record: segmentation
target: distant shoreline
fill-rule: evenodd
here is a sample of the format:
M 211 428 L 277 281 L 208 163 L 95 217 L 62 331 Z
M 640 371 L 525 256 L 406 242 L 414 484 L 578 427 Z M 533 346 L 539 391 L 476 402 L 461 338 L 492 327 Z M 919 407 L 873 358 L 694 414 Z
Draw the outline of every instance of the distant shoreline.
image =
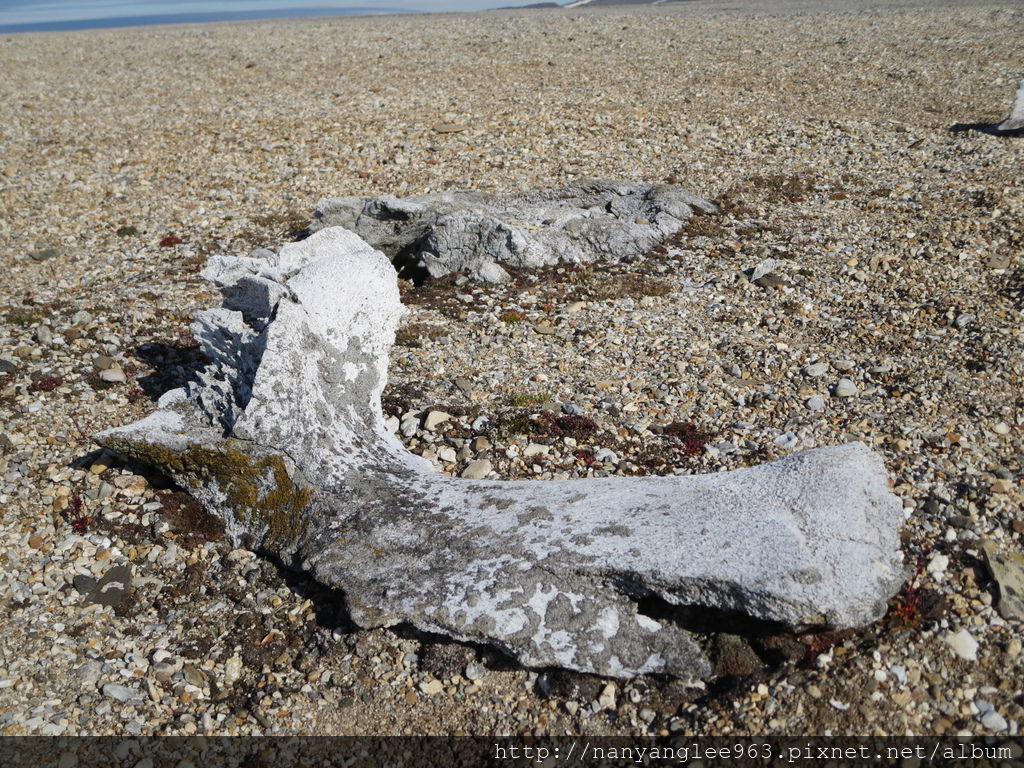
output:
M 0 24 L 0 34 L 12 34 L 32 32 L 52 32 L 179 24 L 305 18 L 318 18 L 338 16 L 398 14 L 417 13 L 422 11 L 394 8 L 360 7 L 346 8 L 326 6 L 307 7 L 196 13 L 154 14 L 110 17 L 95 19 L 77 19 L 46 22 L 29 22 L 18 24 Z

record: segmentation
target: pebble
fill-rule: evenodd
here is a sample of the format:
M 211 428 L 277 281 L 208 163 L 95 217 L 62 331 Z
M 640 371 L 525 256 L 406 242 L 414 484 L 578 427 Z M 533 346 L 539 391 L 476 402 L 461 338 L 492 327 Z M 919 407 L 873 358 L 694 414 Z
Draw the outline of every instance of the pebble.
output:
M 111 683 L 107 683 L 102 686 L 102 693 L 107 697 L 123 703 L 141 698 L 139 692 L 134 689 L 122 685 Z
M 750 278 L 752 282 L 760 279 L 768 275 L 778 268 L 779 262 L 775 259 L 770 258 L 762 261 L 753 268 Z
M 824 362 L 816 362 L 806 366 L 802 369 L 805 376 L 812 378 L 815 378 L 823 376 L 828 372 L 828 364 Z
M 947 633 L 943 638 L 945 642 L 958 657 L 968 661 L 977 661 L 978 642 L 966 628 L 954 633 Z
M 39 249 L 29 253 L 30 258 L 36 261 L 44 261 L 59 257 L 59 252 L 56 248 L 50 247 L 42 247 Z
M 441 681 L 434 679 L 430 679 L 419 684 L 419 690 L 426 695 L 433 696 L 441 693 L 444 691 L 444 687 Z
M 110 383 L 122 383 L 127 380 L 126 376 L 119 366 L 100 371 L 99 378 L 103 381 Z
M 949 557 L 941 553 L 937 553 L 932 556 L 927 565 L 927 571 L 934 578 L 942 579 L 949 562 Z
M 856 385 L 849 378 L 841 378 L 835 386 L 833 390 L 834 396 L 843 398 L 850 397 L 857 395 L 859 391 Z
M 617 688 L 614 683 L 608 683 L 603 688 L 597 700 L 598 708 L 604 710 L 614 710 L 616 707 L 616 698 Z
M 981 724 L 988 730 L 996 732 L 1007 730 L 1009 726 L 1005 718 L 995 711 L 991 709 L 981 717 Z
M 111 567 L 88 593 L 85 598 L 90 602 L 105 606 L 116 606 L 120 604 L 132 588 L 133 576 L 131 566 L 116 565 Z
M 36 330 L 34 334 L 36 341 L 43 346 L 51 346 L 53 339 L 53 334 L 49 327 L 45 325 L 40 325 Z
M 462 472 L 461 477 L 468 479 L 484 479 L 492 470 L 492 466 L 490 461 L 486 459 L 481 459 L 470 462 Z
M 806 407 L 812 411 L 821 411 L 826 405 L 825 399 L 819 395 L 811 395 L 806 401 Z
M 452 418 L 450 413 L 438 410 L 434 410 L 429 412 L 424 420 L 423 426 L 426 430 L 431 432 L 436 431 L 439 426 Z
M 786 432 L 774 438 L 773 442 L 778 446 L 784 450 L 794 450 L 799 445 L 800 441 L 797 435 L 792 432 Z
M 954 327 L 958 329 L 963 329 L 974 322 L 977 317 L 971 313 L 961 313 L 954 319 Z
M 103 673 L 103 663 L 96 660 L 89 660 L 82 664 L 77 671 L 78 680 L 82 689 L 87 690 L 94 688 L 101 678 Z

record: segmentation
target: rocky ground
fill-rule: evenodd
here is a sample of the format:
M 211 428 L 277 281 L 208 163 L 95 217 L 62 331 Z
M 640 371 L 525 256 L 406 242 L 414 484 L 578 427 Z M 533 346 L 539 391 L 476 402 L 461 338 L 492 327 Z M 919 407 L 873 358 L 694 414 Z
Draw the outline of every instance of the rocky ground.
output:
M 800 6 L 697 3 L 654 7 L 281 22 L 0 37 L 0 318 L 0 559 L 7 578 L 0 588 L 0 734 L 114 733 L 859 734 L 1018 734 L 1024 715 L 1022 621 L 1001 598 L 984 546 L 1005 558 L 1023 549 L 1024 140 L 987 131 L 1007 113 L 1020 71 L 1021 8 L 997 4 L 864 7 L 843 13 Z M 385 407 L 408 445 L 449 473 L 538 478 L 717 471 L 767 460 L 801 448 L 861 439 L 883 454 L 907 514 L 905 541 L 913 577 L 884 620 L 858 634 L 715 639 L 720 677 L 700 690 L 650 678 L 621 683 L 517 669 L 492 653 L 394 631 L 354 631 L 331 593 L 225 542 L 216 521 L 159 477 L 96 451 L 89 435 L 139 417 L 202 362 L 187 328 L 192 312 L 219 302 L 197 271 L 210 252 L 241 253 L 289 239 L 322 196 L 553 186 L 583 176 L 679 182 L 721 207 L 651 253 L 630 263 L 517 274 L 515 283 L 489 288 L 457 278 L 403 288 L 411 311 L 399 335 Z

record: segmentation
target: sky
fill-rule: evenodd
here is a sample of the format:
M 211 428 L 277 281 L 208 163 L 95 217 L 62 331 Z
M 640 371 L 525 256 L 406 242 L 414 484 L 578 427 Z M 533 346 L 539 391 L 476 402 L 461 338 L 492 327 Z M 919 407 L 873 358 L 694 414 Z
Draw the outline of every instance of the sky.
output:
M 524 5 L 532 0 L 292 0 L 140 0 L 0 0 L 0 34 L 37 29 L 73 29 L 144 24 L 243 19 L 323 16 L 362 13 L 410 11 L 454 11 L 477 10 L 504 5 Z

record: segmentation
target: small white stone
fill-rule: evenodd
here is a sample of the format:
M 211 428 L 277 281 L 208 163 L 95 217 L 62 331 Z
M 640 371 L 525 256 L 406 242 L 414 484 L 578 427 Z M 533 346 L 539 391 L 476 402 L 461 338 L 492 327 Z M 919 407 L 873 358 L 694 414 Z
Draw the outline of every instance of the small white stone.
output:
M 992 709 L 981 718 L 981 724 L 989 730 L 997 732 L 1008 729 L 1008 724 L 1004 717 Z
M 550 450 L 550 446 L 535 443 L 531 443 L 523 450 L 523 457 L 530 457 L 540 455 L 546 455 Z
M 778 267 L 779 263 L 776 259 L 769 258 L 762 261 L 754 267 L 751 276 L 751 280 L 754 281 L 759 279 L 772 272 Z
M 834 388 L 833 394 L 838 397 L 851 397 L 858 394 L 858 388 L 849 378 L 841 378 Z
M 443 684 L 438 680 L 433 679 L 419 683 L 419 688 L 425 695 L 432 696 L 441 693 L 444 689 Z
M 791 432 L 785 432 L 777 437 L 772 441 L 777 445 L 785 450 L 794 450 L 799 444 L 799 439 L 795 433 Z
M 604 710 L 614 710 L 616 707 L 616 686 L 612 683 L 608 683 L 604 688 L 598 698 L 597 702 L 600 708 Z
M 449 413 L 442 411 L 437 410 L 429 412 L 424 421 L 424 428 L 428 431 L 434 431 L 443 423 L 451 419 L 451 415 Z
M 929 561 L 927 567 L 927 571 L 934 577 L 940 580 L 949 564 L 949 558 L 941 553 L 936 553 Z
M 803 367 L 803 373 L 804 375 L 811 378 L 816 378 L 825 375 L 828 370 L 828 365 L 824 362 L 816 362 Z
M 946 634 L 943 639 L 956 655 L 965 660 L 972 661 L 976 661 L 977 657 L 978 643 L 970 633 L 965 629 L 955 633 L 950 632 Z
M 819 395 L 811 395 L 806 402 L 806 407 L 812 411 L 819 411 L 825 408 L 825 399 Z
M 225 662 L 223 679 L 225 686 L 231 686 L 238 680 L 241 675 L 242 669 L 242 659 L 236 654 L 231 657 Z
M 461 474 L 461 477 L 468 479 L 483 479 L 491 472 L 492 466 L 490 461 L 486 459 L 481 459 L 469 463 Z

